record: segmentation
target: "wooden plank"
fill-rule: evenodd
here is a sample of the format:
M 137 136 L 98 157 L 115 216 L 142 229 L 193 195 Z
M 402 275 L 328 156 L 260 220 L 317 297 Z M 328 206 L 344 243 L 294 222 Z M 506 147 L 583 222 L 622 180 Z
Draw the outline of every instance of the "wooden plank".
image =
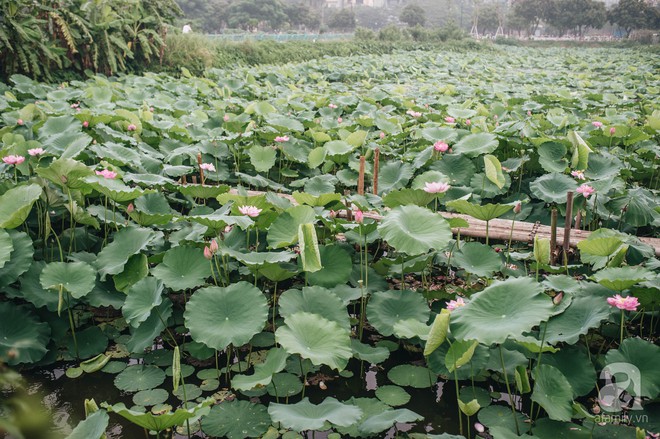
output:
M 521 242 L 532 242 L 535 234 L 542 238 L 551 239 L 551 227 L 538 224 L 520 221 L 515 221 L 511 237 L 512 241 Z M 469 228 L 452 229 L 452 233 L 478 238 L 486 238 L 486 222 L 466 215 L 447 212 L 437 212 L 446 219 L 461 218 L 468 222 Z M 489 222 L 489 238 L 508 242 L 513 221 L 502 219 L 494 219 Z M 575 248 L 579 242 L 588 238 L 592 232 L 582 230 L 570 229 L 569 240 L 569 246 Z M 660 238 L 638 237 L 640 241 L 653 247 L 655 251 L 655 255 L 660 257 Z M 558 228 L 556 238 L 557 244 L 561 245 L 564 241 L 565 230 Z M 372 212 L 364 212 L 364 216 L 379 221 L 383 218 L 382 215 Z M 276 194 L 290 200 L 292 204 L 297 205 L 296 200 L 289 194 Z M 256 196 L 265 194 L 265 192 L 255 191 L 247 191 L 248 196 Z M 346 217 L 347 211 L 338 211 L 338 216 Z M 233 189 L 229 192 L 237 195 L 237 190 Z

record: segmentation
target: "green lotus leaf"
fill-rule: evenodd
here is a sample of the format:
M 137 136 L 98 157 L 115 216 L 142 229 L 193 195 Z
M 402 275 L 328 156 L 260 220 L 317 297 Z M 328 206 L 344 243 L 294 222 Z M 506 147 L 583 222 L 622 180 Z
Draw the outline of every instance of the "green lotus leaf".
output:
M 450 179 L 446 182 L 454 186 L 465 185 L 469 185 L 472 178 L 476 172 L 476 168 L 472 161 L 468 157 L 461 155 L 453 154 L 443 156 L 441 160 L 438 160 L 431 164 L 430 169 L 441 173 Z
M 575 298 L 564 312 L 551 318 L 547 323 L 541 326 L 541 331 L 546 331 L 545 341 L 549 344 L 555 344 L 561 342 L 565 342 L 569 344 L 575 344 L 579 339 L 580 335 L 587 334 L 590 328 L 599 327 L 601 321 L 607 319 L 610 313 L 610 307 L 606 302 L 605 298 L 596 296 L 579 296 Z
M 252 388 L 266 386 L 270 384 L 274 375 L 284 369 L 286 365 L 286 361 L 289 355 L 283 348 L 272 348 L 268 353 L 264 363 L 255 364 L 254 369 L 254 374 L 250 375 L 235 375 L 232 379 L 231 383 L 233 388 L 240 391 L 254 389 Z
M 539 163 L 546 172 L 553 173 L 563 173 L 568 167 L 568 159 L 565 158 L 567 151 L 566 145 L 560 142 L 546 142 L 538 147 Z
M 97 411 L 88 416 L 87 418 L 79 423 L 67 437 L 66 439 L 100 439 L 105 436 L 105 431 L 109 422 L 109 415 L 104 411 Z
M 267 172 L 275 165 L 277 152 L 273 147 L 267 146 L 262 147 L 260 146 L 254 145 L 248 150 L 248 154 L 251 162 L 257 172 Z
M 161 193 L 148 193 L 137 198 L 134 202 L 135 210 L 128 215 L 141 226 L 164 225 L 171 221 L 176 213 L 170 206 L 165 196 Z
M 476 134 L 470 134 L 460 139 L 453 147 L 455 152 L 472 158 L 483 154 L 487 154 L 491 153 L 499 146 L 499 142 L 496 136 L 490 133 L 478 133 Z
M 395 190 L 403 188 L 408 184 L 414 173 L 413 167 L 409 164 L 396 161 L 392 161 L 381 167 L 378 178 L 378 184 L 379 194 L 386 193 Z
M 421 134 L 423 138 L 431 142 L 442 141 L 448 142 L 452 141 L 456 138 L 458 133 L 455 129 L 447 127 L 430 127 L 422 129 Z
M 465 403 L 462 399 L 458 399 L 459 410 L 467 416 L 472 416 L 479 411 L 481 407 L 476 399 L 473 399 Z
M 276 218 L 268 230 L 267 240 L 269 247 L 274 249 L 291 246 L 298 242 L 298 229 L 301 224 L 314 223 L 316 218 L 316 214 L 312 208 L 308 206 L 295 206 L 288 209 Z
M 251 403 L 247 401 L 235 400 L 215 405 L 211 410 L 209 414 L 204 417 L 203 426 L 203 431 L 207 434 L 214 437 L 226 437 L 230 439 L 256 438 L 262 436 L 271 424 L 270 417 L 266 408 L 264 405 Z
M 127 349 L 133 353 L 138 353 L 142 351 L 153 344 L 155 338 L 159 336 L 165 328 L 165 324 L 172 314 L 172 301 L 166 298 L 160 305 L 154 308 L 148 318 L 136 328 L 131 328 L 131 335 L 126 344 Z
M 163 299 L 162 295 L 163 291 L 163 283 L 158 279 L 151 277 L 146 277 L 127 290 L 127 297 L 122 309 L 122 313 L 127 323 L 133 327 L 137 327 L 151 315 L 153 308 L 161 304 Z
M 228 192 L 230 188 L 228 185 L 213 185 L 215 186 L 196 184 L 189 184 L 185 185 L 177 186 L 177 190 L 184 195 L 189 196 L 195 198 L 203 198 L 207 199 L 212 198 L 216 198 L 220 195 Z
M 213 213 L 201 215 L 188 215 L 185 219 L 211 228 L 216 230 L 223 229 L 228 225 L 236 225 L 244 230 L 254 225 L 254 221 L 249 217 L 241 215 L 228 215 L 226 211 L 222 210 L 219 210 Z
M 406 404 L 410 401 L 411 397 L 404 389 L 398 386 L 389 385 L 385 385 L 378 388 L 375 393 L 377 398 L 392 407 L 400 406 Z
M 436 316 L 429 332 L 427 341 L 424 350 L 423 355 L 427 357 L 440 346 L 444 343 L 449 329 L 450 311 L 445 308 L 438 314 Z
M 162 263 L 152 269 L 152 275 L 163 282 L 167 286 L 173 290 L 177 291 L 194 288 L 204 284 L 207 278 L 211 276 L 211 267 L 208 260 L 204 257 L 202 249 L 186 246 L 179 246 L 171 249 L 166 252 Z
M 186 420 L 196 417 L 205 415 L 210 411 L 209 407 L 216 401 L 212 398 L 208 398 L 196 405 L 188 408 L 180 408 L 173 412 L 169 412 L 159 415 L 155 415 L 149 412 L 141 412 L 127 409 L 123 403 L 112 405 L 105 403 L 101 404 L 107 411 L 116 413 L 133 423 L 148 430 L 159 432 L 177 426 L 181 426 L 185 424 Z
M 445 366 L 450 373 L 452 373 L 466 364 L 470 362 L 479 343 L 475 340 L 456 340 L 450 346 L 445 356 Z
M 299 376 L 291 373 L 286 373 L 277 373 L 272 376 L 272 380 L 266 388 L 267 391 L 270 396 L 282 398 L 287 398 L 301 393 L 304 386 Z
M 551 257 L 551 246 L 550 239 L 546 238 L 539 238 L 537 234 L 534 237 L 534 246 L 533 251 L 534 259 L 538 264 L 542 264 L 546 265 L 550 263 Z
M 504 186 L 506 182 L 505 177 L 503 173 L 501 164 L 497 158 L 498 157 L 488 154 L 484 156 L 485 175 L 487 179 L 494 184 L 501 190 Z
M 585 142 L 577 131 L 569 131 L 567 135 L 568 139 L 571 143 L 573 147 L 573 152 L 571 162 L 571 167 L 575 169 L 581 170 L 585 170 L 588 166 L 588 162 L 589 154 L 593 152 L 586 142 Z
M 577 246 L 581 253 L 585 253 L 596 256 L 607 257 L 612 255 L 623 243 L 623 241 L 617 237 L 611 236 L 612 237 L 593 238 L 590 234 L 589 238 L 579 242 Z
M 351 339 L 351 347 L 353 351 L 353 355 L 357 358 L 363 361 L 367 361 L 373 364 L 378 364 L 383 362 L 390 356 L 390 352 L 387 348 L 380 346 L 372 346 L 363 343 L 355 339 Z
M 476 339 L 487 345 L 495 343 L 501 344 L 509 337 L 520 336 L 551 316 L 554 307 L 549 297 L 543 293 L 542 285 L 528 278 L 511 278 L 505 281 L 496 282 L 479 293 L 473 295 L 470 302 L 452 314 L 451 331 L 454 336 L 459 339 Z
M 110 199 L 118 203 L 122 203 L 133 200 L 148 193 L 154 192 L 154 190 L 143 190 L 139 187 L 131 188 L 119 180 L 115 179 L 110 179 L 95 175 L 94 175 L 83 178 L 82 180 L 87 186 L 106 196 Z
M 463 403 L 468 404 L 471 400 L 476 400 L 480 407 L 488 407 L 491 403 L 491 399 L 489 391 L 483 388 L 479 387 L 474 387 L 471 386 L 467 387 L 461 388 L 459 393 L 460 399 Z
M 414 318 L 395 321 L 393 325 L 393 334 L 399 338 L 408 338 L 406 339 L 418 338 L 422 340 L 426 340 L 429 332 L 429 326 L 424 322 L 422 322 Z
M 575 180 L 563 174 L 557 173 L 548 173 L 534 180 L 530 185 L 530 190 L 535 197 L 548 203 L 553 203 L 562 204 L 566 203 L 567 192 L 572 191 L 574 192 L 577 188 Z
M 353 151 L 356 147 L 352 145 L 347 142 L 340 140 L 333 140 L 335 141 L 330 141 L 324 144 L 323 148 L 326 150 L 328 156 L 332 157 L 337 156 L 341 156 L 349 153 Z
M 659 214 L 653 209 L 658 205 L 657 200 L 650 190 L 643 188 L 637 187 L 628 189 L 627 193 L 623 196 L 614 198 L 607 203 L 607 207 L 612 212 L 626 212 L 622 214 L 622 221 L 633 227 L 642 227 L 657 221 Z
M 134 392 L 156 388 L 165 381 L 166 376 L 163 370 L 155 366 L 146 366 L 142 364 L 129 366 L 116 376 L 114 382 L 115 386 L 120 390 L 130 392 Z
M 29 270 L 33 262 L 34 249 L 32 240 L 27 233 L 14 230 L 6 230 L 12 240 L 13 249 L 10 255 L 10 259 L 6 261 L 4 266 L 0 271 L 0 287 L 4 287 L 9 285 L 16 281 L 22 274 Z
M 452 236 L 448 223 L 440 216 L 433 213 L 427 209 L 417 206 L 410 205 L 397 207 L 387 213 L 378 227 L 378 231 L 383 239 L 396 250 L 411 255 L 417 255 L 426 253 L 430 250 L 440 250 L 447 246 Z
M 9 229 L 13 229 L 23 224 L 30 212 L 34 203 L 38 200 L 42 193 L 42 187 L 36 184 L 31 184 L 13 187 L 0 196 L 0 228 Z
M 299 354 L 304 358 L 310 359 L 315 366 L 324 364 L 334 369 L 343 370 L 352 356 L 350 337 L 350 332 L 335 322 L 327 319 L 318 314 L 306 312 L 298 312 L 289 316 L 286 320 L 286 325 L 278 327 L 275 334 L 277 342 L 290 353 Z
M 300 224 L 298 228 L 298 237 L 300 253 L 300 258 L 303 271 L 311 273 L 319 271 L 323 268 L 318 244 L 318 240 L 315 227 L 310 222 L 305 224 Z
M 296 253 L 288 251 L 274 252 L 256 252 L 244 253 L 225 247 L 221 247 L 220 251 L 223 255 L 227 255 L 250 267 L 260 267 L 268 264 L 285 263 L 296 257 Z
M 48 290 L 43 288 L 40 282 L 40 276 L 43 269 L 47 264 L 42 261 L 34 261 L 27 272 L 20 278 L 20 289 L 15 290 L 19 295 L 15 296 L 23 299 L 31 303 L 38 308 L 44 307 L 52 312 L 58 311 L 58 304 L 61 305 L 61 309 L 67 309 L 67 303 L 59 304 L 59 294 L 54 294 L 53 290 Z M 71 306 L 75 305 L 77 301 L 74 298 L 70 303 Z M 12 290 L 7 290 L 8 297 L 15 297 L 9 294 Z
M 48 180 L 61 187 L 67 187 L 73 189 L 77 189 L 83 186 L 82 179 L 95 173 L 89 168 L 82 163 L 76 160 L 63 158 L 52 161 L 48 167 L 38 167 L 35 171 L 38 175 Z
M 302 204 L 313 207 L 322 207 L 331 208 L 335 206 L 339 206 L 343 208 L 343 206 L 341 203 L 341 195 L 336 193 L 331 193 L 321 194 L 317 196 L 303 192 L 294 191 L 292 195 L 297 202 L 302 205 Z
M 75 298 L 81 298 L 90 292 L 94 288 L 96 279 L 96 274 L 93 268 L 89 264 L 82 262 L 72 262 L 68 263 L 62 262 L 53 262 L 46 265 L 43 269 L 40 276 L 40 281 L 43 288 L 57 291 L 61 289 L 68 292 Z
M 516 424 L 514 421 L 512 413 L 509 407 L 498 405 L 491 405 L 480 410 L 477 415 L 478 421 L 490 429 L 492 428 L 501 427 L 512 432 L 516 432 Z M 525 422 L 525 417 L 520 412 L 516 412 L 517 424 L 521 433 L 528 431 L 530 429 L 530 425 Z
M 363 421 L 358 427 L 359 432 L 368 435 L 379 433 L 390 428 L 397 423 L 406 423 L 420 421 L 424 417 L 408 409 L 396 409 L 394 410 L 388 410 L 372 416 Z
M 296 431 L 317 430 L 324 430 L 328 428 L 328 424 L 347 427 L 357 422 L 362 415 L 362 410 L 356 406 L 342 403 L 331 397 L 326 397 L 321 404 L 317 405 L 310 403 L 308 398 L 305 398 L 301 401 L 295 404 L 281 404 L 271 403 L 268 408 L 268 412 L 274 422 L 280 422 L 283 427 Z
M 618 349 L 612 349 L 605 356 L 607 367 L 612 374 L 617 374 L 621 379 L 616 379 L 616 386 L 618 390 L 625 390 L 633 396 L 646 397 L 653 399 L 660 395 L 660 369 L 656 366 L 660 360 L 660 347 L 645 340 L 637 338 L 626 338 Z M 622 378 L 623 374 L 628 376 Z
M 430 370 L 424 367 L 405 364 L 396 366 L 389 370 L 387 374 L 388 379 L 398 386 L 408 386 L 416 388 L 425 388 L 433 386 L 437 380 L 436 375 Z
M 10 235 L 4 230 L 0 228 L 0 269 L 4 267 L 5 263 L 11 259 L 10 255 L 14 248 L 12 239 Z
M 324 288 L 314 287 L 303 287 L 302 291 L 295 289 L 288 290 L 282 293 L 278 301 L 280 315 L 286 320 L 295 313 L 301 311 L 318 314 L 331 321 L 335 322 L 345 329 L 350 329 L 349 315 L 345 306 L 341 300 L 330 290 Z
M 40 321 L 24 307 L 20 307 L 10 302 L 0 302 L 0 338 L 0 359 L 11 366 L 23 363 L 33 363 L 42 359 L 48 351 L 46 346 L 50 340 L 51 329 L 49 325 Z M 12 351 L 13 355 L 8 354 Z
M 647 269 L 640 267 L 625 266 L 627 267 L 620 267 L 606 268 L 595 273 L 592 278 L 599 283 L 609 289 L 621 292 L 643 281 L 651 279 L 655 277 L 654 274 Z
M 78 353 L 77 357 L 81 359 L 87 359 L 98 355 L 106 350 L 108 343 L 108 338 L 98 326 L 91 326 L 76 333 Z M 76 351 L 76 344 L 75 346 L 72 336 L 67 340 L 66 344 L 69 354 L 73 357 Z
M 148 258 L 146 254 L 139 253 L 130 257 L 124 266 L 124 270 L 120 273 L 113 276 L 113 280 L 115 287 L 117 290 L 125 293 L 132 286 L 139 281 L 145 278 L 149 273 L 149 269 Z
M 500 270 L 503 264 L 500 256 L 489 246 L 476 242 L 471 242 L 461 246 L 460 250 L 453 255 L 452 262 L 469 273 L 482 277 L 491 277 L 495 272 Z
M 171 393 L 182 401 L 191 401 L 196 399 L 202 395 L 202 389 L 195 384 L 188 383 L 181 385 L 176 390 Z
M 446 203 L 448 207 L 454 209 L 460 213 L 465 214 L 477 219 L 485 221 L 489 221 L 492 219 L 496 218 L 513 209 L 513 205 L 493 204 L 487 204 L 483 205 L 471 203 L 465 200 L 454 200 Z
M 428 193 L 420 189 L 415 189 L 405 188 L 389 192 L 389 193 L 383 197 L 383 202 L 386 207 L 393 208 L 398 206 L 413 205 L 424 207 L 428 206 L 436 197 L 435 194 Z
M 203 343 L 212 349 L 223 350 L 229 345 L 240 346 L 250 341 L 253 336 L 261 331 L 268 317 L 268 307 L 266 298 L 260 290 L 246 282 L 242 281 L 226 287 L 208 287 L 196 291 L 189 300 L 184 315 L 186 326 L 190 331 L 193 340 Z
M 307 279 L 310 284 L 330 288 L 341 284 L 345 284 L 349 279 L 351 275 L 353 267 L 352 260 L 349 254 L 341 247 L 333 245 L 327 246 L 319 246 L 319 253 L 321 258 L 322 268 L 315 272 L 308 272 Z
M 536 402 L 545 409 L 551 419 L 559 421 L 570 421 L 572 417 L 573 390 L 569 382 L 560 370 L 550 365 L 542 364 L 532 370 L 532 374 L 534 381 L 534 388 L 531 399 Z
M 430 312 L 425 299 L 420 293 L 408 290 L 402 290 L 398 291 L 392 290 L 391 291 L 379 292 L 372 295 L 367 306 L 367 317 L 370 324 L 382 335 L 389 336 L 394 333 L 394 324 L 400 320 L 414 319 L 425 324 L 428 321 Z
M 559 438 L 576 439 L 590 439 L 597 436 L 591 434 L 593 433 L 590 427 L 568 422 L 555 421 L 545 417 L 536 420 L 533 431 L 535 436 L 541 439 L 555 439 Z M 602 436 L 606 438 L 610 436 Z
M 593 364 L 584 348 L 576 346 L 567 346 L 555 353 L 542 355 L 542 364 L 547 364 L 556 368 L 563 373 L 573 389 L 574 397 L 583 396 L 589 394 L 596 384 L 596 372 Z
M 157 388 L 159 389 L 153 389 L 143 390 L 136 393 L 133 397 L 133 403 L 136 405 L 146 407 L 152 406 L 166 402 L 170 396 L 168 392 L 164 389 Z
M 160 236 L 158 233 L 146 228 L 128 227 L 122 229 L 113 236 L 113 241 L 102 249 L 98 256 L 95 265 L 100 275 L 101 280 L 105 280 L 107 274 L 115 275 L 123 272 L 125 266 L 128 262 L 130 257 L 140 252 Z
M 82 370 L 86 373 L 93 373 L 98 371 L 104 368 L 107 363 L 109 362 L 110 358 L 104 354 L 100 354 L 96 356 L 85 361 L 81 362 L 80 366 Z

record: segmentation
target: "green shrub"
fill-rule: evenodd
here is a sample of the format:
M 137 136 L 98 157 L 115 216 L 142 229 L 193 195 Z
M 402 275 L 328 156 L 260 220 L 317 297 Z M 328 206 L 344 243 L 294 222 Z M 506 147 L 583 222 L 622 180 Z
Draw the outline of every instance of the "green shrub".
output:
M 171 72 L 175 72 L 179 71 L 181 67 L 185 67 L 193 74 L 200 75 L 207 69 L 213 66 L 215 60 L 216 52 L 215 46 L 218 45 L 207 37 L 197 34 L 184 34 L 174 33 L 167 36 L 165 43 L 166 45 L 162 59 L 159 66 L 153 66 L 152 70 L 161 70 Z

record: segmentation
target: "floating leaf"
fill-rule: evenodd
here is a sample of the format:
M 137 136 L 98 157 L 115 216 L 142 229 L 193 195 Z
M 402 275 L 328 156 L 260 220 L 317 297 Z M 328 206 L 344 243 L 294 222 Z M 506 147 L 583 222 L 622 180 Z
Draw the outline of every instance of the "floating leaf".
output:
M 261 404 L 256 404 L 240 400 L 234 400 L 215 405 L 204 419 L 203 426 L 203 431 L 207 434 L 214 437 L 226 437 L 230 439 L 254 438 L 262 436 L 271 424 L 270 416 L 265 406 Z
M 410 400 L 411 396 L 405 390 L 400 387 L 391 385 L 386 385 L 378 388 L 375 393 L 377 398 L 392 407 L 399 406 L 407 404 Z
M 408 386 L 416 388 L 425 388 L 430 387 L 438 380 L 431 370 L 424 367 L 405 364 L 396 366 L 389 370 L 387 374 L 388 379 L 399 386 Z
M 426 301 L 420 293 L 408 290 L 395 291 L 393 290 L 373 294 L 367 306 L 367 317 L 369 322 L 382 335 L 389 336 L 394 333 L 394 324 L 400 320 L 414 319 L 424 323 L 429 319 L 429 309 Z
M 177 426 L 182 426 L 186 420 L 199 416 L 203 416 L 209 412 L 209 407 L 216 401 L 212 398 L 208 398 L 196 405 L 188 408 L 180 408 L 173 412 L 169 411 L 163 414 L 155 415 L 149 412 L 141 412 L 127 409 L 123 403 L 112 405 L 105 403 L 100 405 L 109 411 L 116 413 L 133 423 L 148 430 L 159 432 Z
M 165 380 L 165 373 L 159 368 L 155 366 L 136 365 L 132 365 L 123 370 L 114 380 L 115 387 L 123 391 L 136 392 L 136 391 L 152 389 L 162 384 Z
M 360 418 L 362 414 L 362 410 L 354 405 L 344 404 L 331 397 L 323 399 L 323 402 L 317 405 L 310 403 L 308 398 L 305 398 L 301 401 L 295 404 L 283 404 L 271 403 L 268 408 L 268 412 L 274 422 L 279 422 L 285 427 L 295 431 L 314 430 L 326 430 L 328 424 L 346 427 L 356 423 Z

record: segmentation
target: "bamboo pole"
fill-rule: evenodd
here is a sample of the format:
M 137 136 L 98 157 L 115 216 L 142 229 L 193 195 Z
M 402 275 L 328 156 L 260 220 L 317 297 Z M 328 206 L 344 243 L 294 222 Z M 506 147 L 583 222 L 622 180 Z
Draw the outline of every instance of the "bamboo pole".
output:
M 553 207 L 551 213 L 551 236 L 550 240 L 551 260 L 551 265 L 555 265 L 557 253 L 557 217 L 558 215 L 556 207 Z
M 565 219 L 565 223 L 563 241 L 563 261 L 564 265 L 568 265 L 568 252 L 570 244 L 570 239 L 572 223 L 573 219 L 572 215 L 573 207 L 573 192 L 568 190 L 567 195 L 567 201 Z
M 357 190 L 359 195 L 364 195 L 365 183 L 365 157 L 363 154 L 360 158 L 359 172 L 358 181 L 358 186 Z
M 376 195 L 378 194 L 378 185 L 379 169 L 380 149 L 376 148 L 374 152 L 374 160 L 373 181 L 373 194 Z
M 202 158 L 201 153 L 198 153 L 197 155 L 197 159 L 200 176 L 201 184 L 203 185 L 205 184 L 205 180 L 204 171 L 202 167 Z

